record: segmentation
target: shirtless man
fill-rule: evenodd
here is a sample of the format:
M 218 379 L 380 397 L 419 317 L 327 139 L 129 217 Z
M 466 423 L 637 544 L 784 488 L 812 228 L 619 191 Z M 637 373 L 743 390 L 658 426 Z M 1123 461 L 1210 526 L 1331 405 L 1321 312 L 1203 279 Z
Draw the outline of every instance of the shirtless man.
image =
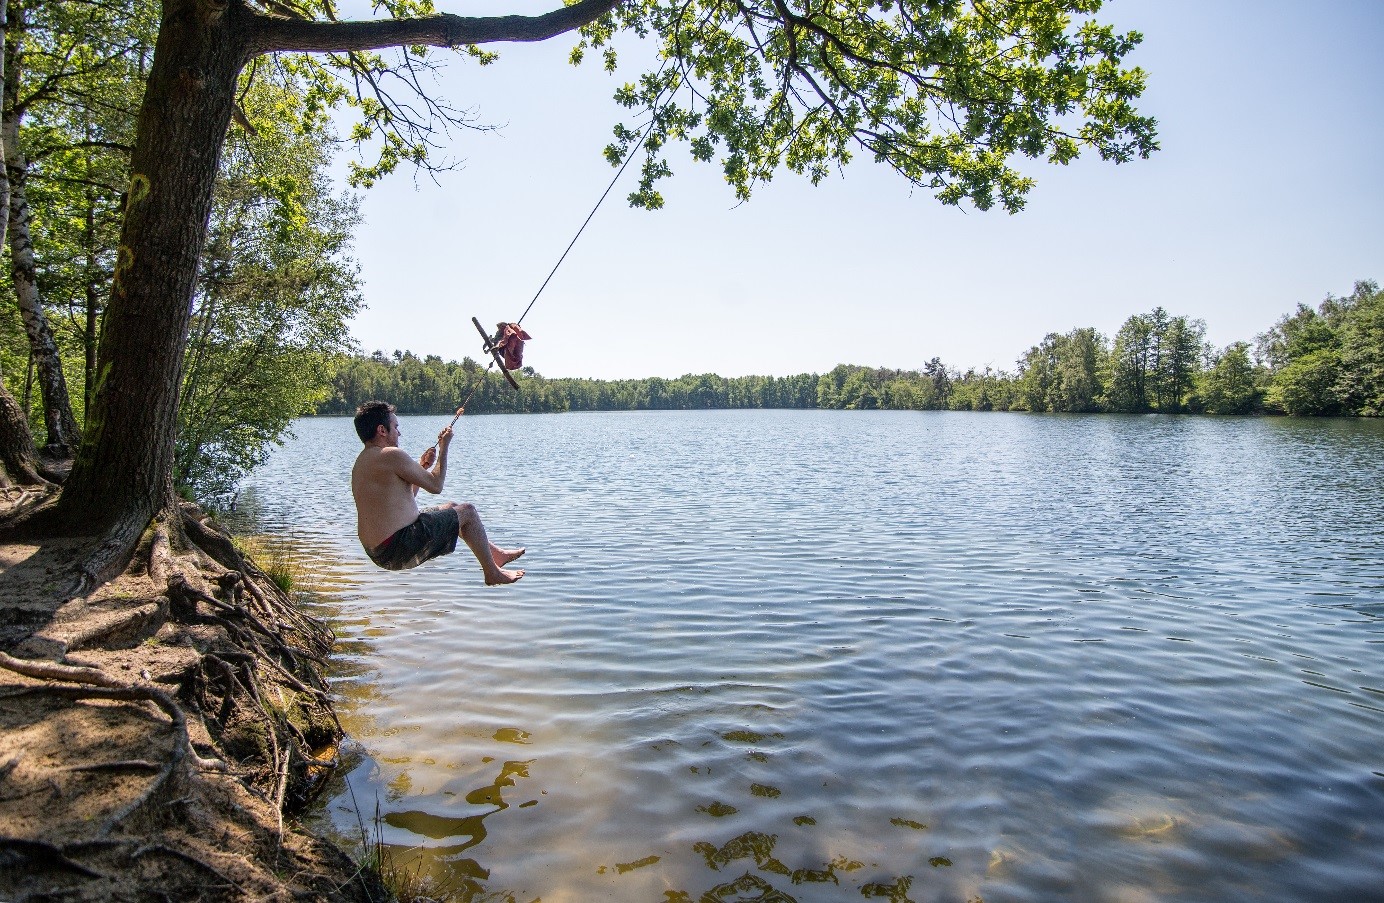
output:
M 459 537 L 471 549 L 482 567 L 487 585 L 510 584 L 520 579 L 525 571 L 503 567 L 523 555 L 524 549 L 505 550 L 491 543 L 474 505 L 449 502 L 420 511 L 415 501 L 419 487 L 433 494 L 441 493 L 446 474 L 448 449 L 453 435 L 450 426 L 439 433 L 437 449 L 428 449 L 417 463 L 399 447 L 400 430 L 393 405 L 380 401 L 362 403 L 354 419 L 356 431 L 365 444 L 352 469 L 352 492 L 358 511 L 358 536 L 368 555 L 379 567 L 395 570 L 410 568 L 435 557 L 453 552 Z

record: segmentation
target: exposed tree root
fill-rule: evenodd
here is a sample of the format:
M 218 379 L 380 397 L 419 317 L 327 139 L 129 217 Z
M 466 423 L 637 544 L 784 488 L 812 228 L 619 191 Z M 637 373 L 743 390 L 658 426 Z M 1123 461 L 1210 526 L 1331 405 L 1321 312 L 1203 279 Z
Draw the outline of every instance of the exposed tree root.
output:
M 44 841 L 0 836 L 0 861 L 13 853 L 30 860 L 35 867 L 68 871 L 88 878 L 103 878 L 107 876 L 91 870 L 67 857 L 63 848 Z
M 210 521 L 204 522 L 199 509 L 191 505 L 179 505 L 181 521 L 190 541 L 195 544 L 228 570 L 238 571 L 244 568 L 244 558 L 236 547 L 228 534 L 215 528 Z
M 118 761 L 94 763 L 65 766 L 58 770 L 73 772 L 100 771 L 118 771 L 122 770 L 145 771 L 159 771 L 162 767 L 157 763 L 146 760 L 120 760 Z
M 134 882 L 138 890 L 117 898 L 225 898 L 380 899 L 384 897 L 338 853 L 284 825 L 284 810 L 306 803 L 325 770 L 321 749 L 331 749 L 341 734 L 320 669 L 335 639 L 329 629 L 307 615 L 232 543 L 229 535 L 194 506 L 178 503 L 146 525 L 120 524 L 81 554 L 75 591 L 47 610 L 31 601 L 30 610 L 53 612 L 45 621 L 11 621 L 11 636 L 30 622 L 40 631 L 0 642 L 35 659 L 0 651 L 0 672 L 23 676 L 4 681 L 2 711 L 33 710 L 38 718 L 90 724 L 91 739 L 74 758 L 63 749 L 31 755 L 24 746 L 0 747 L 1 824 L 34 826 L 0 838 L 0 899 L 60 896 L 91 900 L 112 898 L 105 882 Z M 66 819 L 58 836 L 44 821 L 45 813 L 85 805 L 92 815 Z M 233 816 L 236 826 L 225 832 L 227 799 L 237 795 L 259 821 Z M 107 723 L 133 742 L 102 744 Z M 80 647 L 91 666 L 63 659 Z M 38 821 L 4 820 L 15 811 L 31 812 Z M 25 576 L 50 573 L 48 564 L 30 568 Z M 246 789 L 260 801 L 249 807 Z
M 156 843 L 143 846 L 130 855 L 132 860 L 151 853 L 159 853 L 177 858 L 196 866 L 215 876 L 227 886 L 242 890 L 238 884 L 219 870 L 192 854 L 173 848 L 161 843 Z
M 37 482 L 24 485 L 7 487 L 0 491 L 0 498 L 4 499 L 5 509 L 0 516 L 0 535 L 16 530 L 31 518 L 56 503 L 58 486 L 38 478 Z
M 144 531 L 147 521 L 143 516 L 131 514 L 108 530 L 78 569 L 78 582 L 73 595 L 85 595 L 101 584 L 117 576 L 129 561 L 129 557 L 139 537 Z
M 168 527 L 166 523 L 161 521 L 155 523 L 152 535 L 148 557 L 147 574 L 156 585 L 165 584 L 169 578 L 172 557 Z
M 216 759 L 203 759 L 192 751 L 185 716 L 176 702 L 160 689 L 124 683 L 98 669 L 16 659 L 0 651 L 0 667 L 29 677 L 89 686 L 92 690 L 81 690 L 68 687 L 43 687 L 45 689 L 75 698 L 101 698 L 151 701 L 171 718 L 179 739 L 175 751 L 179 756 L 186 755 L 199 767 L 224 771 L 226 763 Z
M 226 763 L 218 759 L 202 758 L 192 748 L 185 717 L 180 707 L 163 691 L 152 687 L 122 684 L 99 670 L 15 659 L 4 653 L 0 653 L 0 667 L 26 676 L 64 683 L 40 685 L 28 688 L 28 692 L 43 692 L 71 699 L 106 699 L 128 701 L 151 701 L 172 718 L 174 731 L 174 748 L 148 787 L 134 799 L 122 806 L 101 825 L 100 834 L 105 835 L 151 802 L 157 799 L 167 785 L 176 778 L 187 760 L 197 767 L 211 770 L 226 771 Z
M 37 486 L 33 485 L 10 486 L 0 487 L 0 496 L 11 506 L 22 506 L 26 507 L 43 499 L 53 487 L 45 482 Z

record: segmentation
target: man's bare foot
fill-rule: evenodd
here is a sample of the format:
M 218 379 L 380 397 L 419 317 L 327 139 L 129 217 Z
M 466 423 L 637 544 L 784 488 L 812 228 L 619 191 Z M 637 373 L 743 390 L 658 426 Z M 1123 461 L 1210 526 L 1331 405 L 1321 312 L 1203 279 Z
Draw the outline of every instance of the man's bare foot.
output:
M 516 560 L 524 555 L 526 550 L 525 548 L 520 548 L 513 550 L 506 550 L 492 544 L 490 548 L 491 556 L 497 568 L 503 568 L 503 566 Z
M 525 572 L 521 569 L 509 570 L 497 568 L 494 573 L 487 573 L 485 579 L 486 585 L 490 586 L 510 584 L 516 582 L 523 577 Z

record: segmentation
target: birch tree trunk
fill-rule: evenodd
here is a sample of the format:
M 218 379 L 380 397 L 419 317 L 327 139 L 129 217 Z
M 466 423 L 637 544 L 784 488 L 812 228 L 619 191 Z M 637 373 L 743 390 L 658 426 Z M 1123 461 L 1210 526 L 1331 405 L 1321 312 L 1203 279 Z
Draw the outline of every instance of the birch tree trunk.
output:
M 33 215 L 26 196 L 27 161 L 19 143 L 19 129 L 23 114 L 18 99 L 24 23 L 22 7 L 10 5 L 5 39 L 4 106 L 0 118 L 0 140 L 3 144 L 7 186 L 9 191 L 8 234 L 13 285 L 37 371 L 43 404 L 48 450 L 55 455 L 70 457 L 80 441 L 80 431 L 74 418 L 59 352 L 42 305 L 36 275 L 37 270 L 30 228 Z
M 30 431 L 22 410 L 0 379 L 0 488 L 8 488 L 15 484 L 38 484 L 44 482 L 35 469 L 36 453 Z M 0 246 L 3 246 L 9 214 L 10 194 L 8 179 L 0 166 Z M 8 28 L 8 0 L 0 0 L 0 45 L 5 44 Z M 0 83 L 4 77 L 4 54 L 0 52 Z M 3 135 L 0 135 L 0 154 L 3 154 Z

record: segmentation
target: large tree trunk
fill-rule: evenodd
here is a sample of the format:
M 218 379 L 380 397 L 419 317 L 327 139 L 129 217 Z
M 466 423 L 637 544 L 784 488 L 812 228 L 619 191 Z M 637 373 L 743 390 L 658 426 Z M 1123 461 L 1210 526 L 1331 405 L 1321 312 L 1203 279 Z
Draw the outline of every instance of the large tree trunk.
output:
M 30 229 L 33 214 L 26 195 L 27 161 L 19 143 L 19 129 L 23 114 L 18 101 L 24 23 L 22 7 L 10 6 L 10 20 L 7 24 L 5 45 L 4 106 L 0 118 L 0 138 L 3 142 L 4 161 L 10 196 L 8 231 L 13 285 L 37 370 L 43 402 L 48 451 L 56 456 L 70 457 L 80 441 L 80 431 L 74 418 L 59 352 L 42 305 L 36 277 L 36 264 Z
M 55 514 L 65 531 L 91 533 L 94 528 L 136 533 L 169 501 L 179 385 L 191 304 L 223 140 L 230 122 L 237 76 L 246 57 L 242 5 L 208 0 L 164 0 L 161 26 L 141 112 L 111 297 L 105 315 L 86 431 Z
M 23 411 L 0 381 L 0 488 L 9 488 L 15 485 L 41 485 L 46 482 L 37 471 L 35 447 Z

